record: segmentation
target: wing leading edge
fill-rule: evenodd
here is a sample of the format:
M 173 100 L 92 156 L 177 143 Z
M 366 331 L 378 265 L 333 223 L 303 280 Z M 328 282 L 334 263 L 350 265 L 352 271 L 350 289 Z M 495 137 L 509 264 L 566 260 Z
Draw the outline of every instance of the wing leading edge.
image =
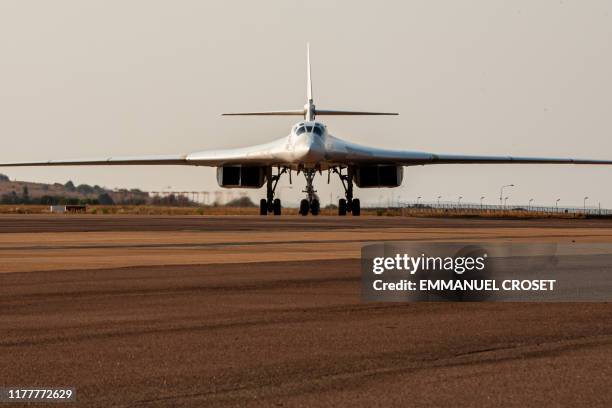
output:
M 504 156 L 469 155 L 447 154 L 440 154 L 425 152 L 392 150 L 373 148 L 343 141 L 333 138 L 334 144 L 339 147 L 336 154 L 328 158 L 339 164 L 393 164 L 407 166 L 442 164 L 575 164 L 598 165 L 612 165 L 612 160 L 569 158 Z
M 356 164 L 360 163 L 393 164 L 405 166 L 429 165 L 440 164 L 572 164 L 595 165 L 612 165 L 612 160 L 569 158 L 533 157 L 495 156 L 461 155 L 439 154 L 420 152 L 399 152 L 389 151 L 382 154 L 373 154 L 359 157 L 355 157 L 350 161 Z
M 260 165 L 272 165 L 290 162 L 291 158 L 285 150 L 286 143 L 283 138 L 275 141 L 263 144 L 241 148 L 229 149 L 209 150 L 187 154 L 109 157 L 85 159 L 54 160 L 21 162 L 10 162 L 0 163 L 0 167 L 60 166 L 105 165 L 173 165 L 208 166 L 214 167 L 229 164 Z
M 587 159 L 569 158 L 526 157 L 502 156 L 486 156 L 464 155 L 433 154 L 432 160 L 428 164 L 571 164 L 612 165 L 612 160 Z
M 255 165 L 282 165 L 295 164 L 299 159 L 286 149 L 286 143 L 283 138 L 269 143 L 242 148 L 211 150 L 187 154 L 140 156 L 126 156 L 84 159 L 56 160 L 21 162 L 10 162 L 0 163 L 0 167 L 61 166 L 102 165 L 179 165 L 202 166 L 219 166 L 232 164 Z M 500 156 L 439 154 L 423 152 L 391 150 L 372 148 L 347 142 L 328 136 L 332 140 L 331 151 L 325 152 L 325 160 L 330 163 L 340 165 L 363 164 L 392 164 L 406 166 L 441 164 L 574 164 L 597 165 L 612 165 L 612 160 L 565 158 Z
M 187 160 L 187 155 L 161 155 L 157 156 L 140 156 L 118 157 L 83 159 L 59 160 L 38 161 L 28 162 L 12 162 L 0 163 L 0 167 L 19 167 L 42 166 L 69 166 L 92 165 L 185 165 L 190 164 Z
M 275 161 L 269 157 L 243 155 L 239 149 L 230 149 L 225 151 L 217 151 L 203 152 L 186 155 L 176 155 L 154 156 L 115 157 L 84 159 L 56 160 L 24 162 L 12 162 L 0 163 L 0 167 L 26 167 L 59 166 L 86 166 L 90 165 L 94 166 L 131 165 L 173 165 L 196 166 L 221 166 L 225 164 L 267 164 L 267 161 Z

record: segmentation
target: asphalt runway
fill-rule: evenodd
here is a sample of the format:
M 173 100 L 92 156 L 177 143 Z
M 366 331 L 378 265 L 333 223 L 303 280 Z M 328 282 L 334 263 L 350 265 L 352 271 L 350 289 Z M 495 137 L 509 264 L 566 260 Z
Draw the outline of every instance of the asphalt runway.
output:
M 117 215 L 100 216 L 84 215 L 0 215 L 0 232 L 71 232 L 94 231 L 178 231 L 183 230 L 206 231 L 255 231 L 270 230 L 274 231 L 317 230 L 356 228 L 395 228 L 400 227 L 423 228 L 525 228 L 529 227 L 564 228 L 612 228 L 612 220 L 550 219 L 518 219 L 448 218 L 370 217 L 290 216 L 163 216 Z
M 395 304 L 361 303 L 359 295 L 359 248 L 366 243 L 387 240 L 478 240 L 612 242 L 612 223 L 605 221 L 567 220 L 542 221 L 464 220 L 379 218 L 341 219 L 336 217 L 304 218 L 214 217 L 0 216 L 0 385 L 76 387 L 78 406 L 96 407 L 239 406 L 610 406 L 612 401 L 612 305 L 605 303 L 423 303 Z

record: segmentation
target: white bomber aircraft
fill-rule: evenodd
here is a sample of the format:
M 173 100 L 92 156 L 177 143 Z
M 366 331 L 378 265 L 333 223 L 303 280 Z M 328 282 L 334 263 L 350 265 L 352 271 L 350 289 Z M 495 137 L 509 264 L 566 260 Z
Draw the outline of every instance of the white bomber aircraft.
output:
M 318 215 L 320 205 L 313 183 L 316 173 L 328 172 L 328 182 L 332 173 L 339 177 L 345 190 L 345 199 L 339 199 L 338 215 L 345 215 L 349 212 L 356 216 L 360 215 L 360 200 L 353 197 L 353 183 L 362 188 L 398 187 L 402 184 L 404 166 L 439 164 L 499 164 L 503 163 L 552 164 L 581 164 L 612 165 L 612 161 L 584 159 L 494 156 L 456 155 L 372 148 L 352 143 L 332 136 L 324 124 L 317 120 L 317 116 L 334 115 L 397 115 L 397 113 L 369 112 L 317 109 L 313 100 L 309 52 L 307 46 L 307 102 L 303 109 L 260 112 L 228 113 L 223 115 L 244 115 L 248 116 L 287 115 L 303 116 L 304 120 L 294 124 L 288 136 L 268 143 L 243 148 L 214 150 L 185 154 L 150 156 L 109 157 L 94 159 L 57 160 L 31 162 L 18 162 L 0 163 L 0 167 L 9 166 L 62 166 L 85 165 L 184 165 L 217 167 L 217 177 L 219 185 L 226 188 L 261 188 L 265 183 L 267 192 L 266 198 L 260 200 L 260 215 L 281 215 L 281 201 L 274 198 L 276 187 L 281 176 L 287 173 L 291 183 L 291 172 L 303 173 L 306 180 L 306 198 L 300 202 L 300 215 Z

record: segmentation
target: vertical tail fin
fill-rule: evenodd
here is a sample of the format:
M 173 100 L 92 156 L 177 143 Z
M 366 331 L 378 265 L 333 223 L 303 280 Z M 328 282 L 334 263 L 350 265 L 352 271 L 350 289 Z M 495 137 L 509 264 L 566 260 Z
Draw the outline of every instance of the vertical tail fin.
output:
M 315 107 L 313 100 L 312 89 L 311 69 L 310 58 L 310 47 L 308 42 L 307 45 L 307 102 L 304 108 L 304 116 L 306 120 L 311 121 L 315 119 L 316 112 Z
M 314 122 L 316 115 L 397 115 L 397 113 L 385 112 L 352 111 L 316 109 L 313 98 L 310 56 L 310 46 L 308 42 L 306 45 L 307 57 L 307 102 L 302 109 L 256 112 L 225 113 L 221 115 L 234 116 L 257 116 L 280 115 L 296 115 L 303 116 L 305 120 Z
M 309 102 L 313 102 L 312 87 L 311 71 L 310 56 L 310 46 L 308 42 L 307 45 L 307 98 Z

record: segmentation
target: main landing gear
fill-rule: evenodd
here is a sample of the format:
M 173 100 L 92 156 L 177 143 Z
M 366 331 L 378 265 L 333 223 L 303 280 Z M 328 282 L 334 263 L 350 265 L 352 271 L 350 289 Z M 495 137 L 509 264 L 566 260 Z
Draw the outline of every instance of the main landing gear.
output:
M 267 199 L 260 199 L 260 215 L 267 215 L 268 213 L 272 213 L 275 215 L 281 215 L 282 210 L 281 201 L 279 198 L 274 199 L 274 195 L 276 187 L 280 178 L 283 174 L 287 172 L 287 168 L 278 168 L 276 175 L 273 175 L 273 171 L 271 167 L 270 167 L 266 176 L 266 181 Z
M 266 177 L 266 184 L 267 198 L 260 200 L 260 215 L 266 215 L 270 213 L 281 216 L 282 208 L 280 199 L 274 197 L 275 191 L 279 180 L 282 175 L 289 172 L 289 178 L 291 182 L 291 172 L 286 168 L 277 167 L 277 174 L 273 174 L 273 169 L 270 167 L 267 172 Z M 353 197 L 353 176 L 351 168 L 347 168 L 346 174 L 343 174 L 344 167 L 331 168 L 329 174 L 334 171 L 339 177 L 345 191 L 345 198 L 339 200 L 338 207 L 338 215 L 344 216 L 351 212 L 353 216 L 360 216 L 360 200 Z M 314 180 L 317 170 L 313 169 L 302 169 L 306 180 L 306 187 L 303 191 L 308 196 L 300 202 L 299 214 L 306 217 L 309 213 L 316 216 L 320 213 L 320 203 L 313 185 Z
M 343 168 L 332 168 L 331 170 L 338 175 L 341 181 L 345 191 L 345 199 L 340 199 L 338 205 L 338 216 L 345 216 L 349 211 L 354 216 L 360 216 L 360 200 L 353 197 L 353 176 L 352 172 L 350 168 L 347 169 L 347 173 L 345 174 L 342 173 Z

